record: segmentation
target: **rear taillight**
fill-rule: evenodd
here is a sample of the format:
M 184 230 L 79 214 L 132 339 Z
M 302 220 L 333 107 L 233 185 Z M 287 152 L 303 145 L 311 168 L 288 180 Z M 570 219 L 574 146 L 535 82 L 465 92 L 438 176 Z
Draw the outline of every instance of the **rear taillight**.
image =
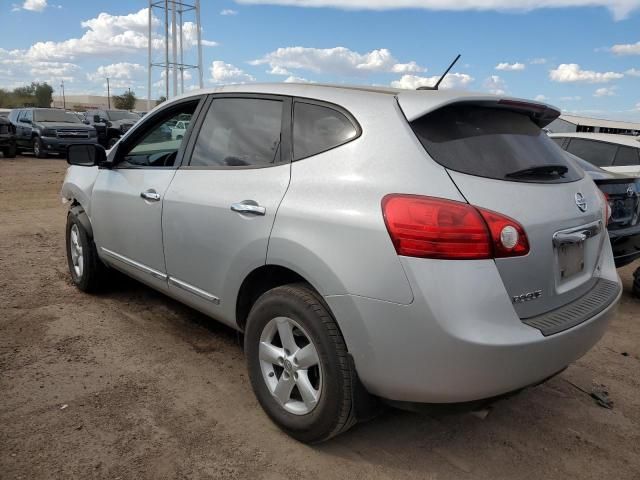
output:
M 612 212 L 611 206 L 611 201 L 608 194 L 600 190 L 598 190 L 603 201 L 604 206 L 603 207 L 603 221 L 606 226 L 611 218 Z
M 466 203 L 425 196 L 392 194 L 384 197 L 382 204 L 384 219 L 392 241 L 398 254 L 405 256 L 441 259 L 486 259 L 526 255 L 530 251 L 525 231 L 519 223 L 510 218 L 495 212 L 475 207 Z

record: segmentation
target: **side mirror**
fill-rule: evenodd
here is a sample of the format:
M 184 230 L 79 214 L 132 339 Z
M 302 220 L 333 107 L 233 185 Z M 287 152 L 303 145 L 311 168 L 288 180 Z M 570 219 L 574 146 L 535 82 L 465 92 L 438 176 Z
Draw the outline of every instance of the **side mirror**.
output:
M 98 144 L 71 144 L 67 150 L 67 161 L 69 165 L 86 166 L 98 166 L 105 162 L 106 162 L 107 156 L 104 147 Z
M 94 115 L 93 118 L 93 122 L 96 123 L 101 123 L 102 120 L 101 119 L 99 115 Z

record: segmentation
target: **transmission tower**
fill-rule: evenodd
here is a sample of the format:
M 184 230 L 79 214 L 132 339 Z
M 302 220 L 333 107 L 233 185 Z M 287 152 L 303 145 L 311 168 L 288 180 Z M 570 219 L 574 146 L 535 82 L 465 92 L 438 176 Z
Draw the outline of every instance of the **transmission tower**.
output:
M 165 95 L 166 99 L 177 96 L 179 92 L 184 94 L 184 70 L 196 69 L 198 73 L 199 87 L 203 89 L 202 46 L 202 41 L 200 13 L 200 0 L 194 0 L 190 3 L 186 0 L 149 0 L 148 16 L 148 92 L 147 109 L 151 110 L 152 86 L 152 74 L 153 66 L 164 70 Z M 183 30 L 185 14 L 194 15 L 197 35 L 197 64 L 184 63 L 184 39 Z M 163 33 L 164 61 L 154 62 L 152 57 L 153 43 L 153 14 L 155 10 L 159 13 L 158 17 L 163 21 Z M 170 95 L 170 88 L 172 84 L 172 95 Z

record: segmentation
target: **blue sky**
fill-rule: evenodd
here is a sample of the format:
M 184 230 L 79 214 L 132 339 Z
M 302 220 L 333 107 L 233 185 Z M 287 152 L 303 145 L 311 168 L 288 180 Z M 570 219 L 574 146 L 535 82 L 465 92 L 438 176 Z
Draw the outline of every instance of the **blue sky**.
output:
M 389 85 L 410 88 L 430 83 L 459 52 L 463 56 L 445 86 L 541 99 L 571 112 L 609 118 L 640 121 L 640 0 L 383 0 L 250 0 L 228 1 L 202 0 L 205 84 L 260 81 L 308 81 Z M 138 96 L 146 98 L 146 0 L 100 2 L 81 0 L 0 0 L 0 24 L 3 30 L 0 45 L 0 87 L 11 88 L 34 80 L 48 81 L 57 89 L 63 78 L 68 93 L 104 93 L 107 75 L 116 94 L 131 86 Z M 155 70 L 152 97 L 157 98 L 163 91 L 159 70 Z M 187 27 L 185 46 L 191 45 L 196 29 Z M 195 61 L 195 48 L 187 48 L 186 61 Z M 163 48 L 154 49 L 154 59 L 160 62 Z M 195 77 L 187 80 L 187 86 L 195 86 Z M 153 41 L 161 48 L 160 36 Z M 194 20 L 186 14 L 185 21 Z

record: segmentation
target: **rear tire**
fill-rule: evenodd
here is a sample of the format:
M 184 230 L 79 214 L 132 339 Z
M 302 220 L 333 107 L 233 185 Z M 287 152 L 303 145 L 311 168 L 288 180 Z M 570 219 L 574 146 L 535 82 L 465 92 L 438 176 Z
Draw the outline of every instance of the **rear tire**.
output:
M 325 304 L 310 287 L 304 284 L 292 284 L 274 288 L 263 294 L 254 304 L 248 317 L 245 335 L 245 350 L 251 384 L 260 404 L 272 421 L 285 432 L 301 442 L 312 443 L 324 441 L 347 430 L 356 423 L 354 394 L 358 380 L 341 333 L 334 319 Z M 289 393 L 278 396 L 282 390 Z
M 66 249 L 68 265 L 72 280 L 76 287 L 85 292 L 93 292 L 97 291 L 102 287 L 107 273 L 106 268 L 99 258 L 95 244 L 83 226 L 76 213 L 70 211 L 67 216 L 66 233 Z
M 44 147 L 40 138 L 35 136 L 32 142 L 32 143 L 34 155 L 38 158 L 42 159 L 47 158 L 47 153 L 44 149 Z

